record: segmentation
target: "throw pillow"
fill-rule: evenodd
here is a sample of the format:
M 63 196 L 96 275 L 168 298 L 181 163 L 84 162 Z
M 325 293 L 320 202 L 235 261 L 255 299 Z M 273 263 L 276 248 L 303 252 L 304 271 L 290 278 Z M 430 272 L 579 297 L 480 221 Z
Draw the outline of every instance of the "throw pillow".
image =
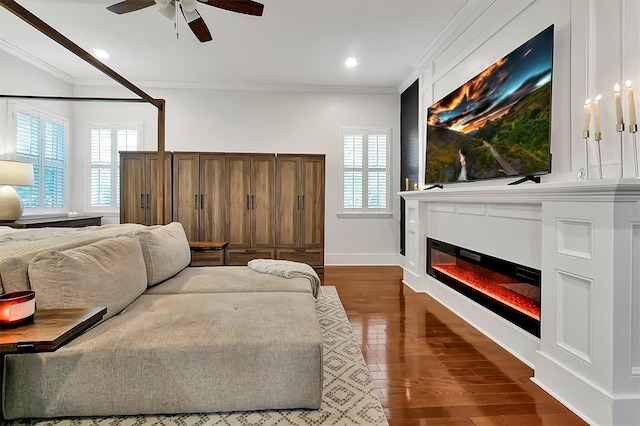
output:
M 177 274 L 190 264 L 191 260 L 191 253 L 188 241 L 182 224 L 178 222 L 173 222 L 164 226 L 153 229 L 141 231 L 137 233 L 145 263 L 147 275 L 147 284 L 149 287 L 159 283 Z
M 94 243 L 72 249 L 60 251 L 51 250 L 40 253 L 32 260 L 28 268 L 31 285 L 36 297 L 36 305 L 38 309 L 50 309 L 105 306 L 107 310 L 104 320 L 117 314 L 130 304 L 146 290 L 146 275 L 143 256 L 137 236 L 125 235 L 99 241 Z

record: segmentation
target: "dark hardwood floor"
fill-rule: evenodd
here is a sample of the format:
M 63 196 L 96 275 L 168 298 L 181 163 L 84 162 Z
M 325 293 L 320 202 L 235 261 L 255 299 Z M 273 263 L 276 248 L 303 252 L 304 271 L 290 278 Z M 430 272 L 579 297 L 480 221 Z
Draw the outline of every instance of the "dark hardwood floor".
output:
M 566 426 L 587 424 L 529 380 L 534 371 L 502 348 L 427 295 L 415 292 L 401 282 L 402 270 L 397 267 L 330 267 L 326 266 L 322 284 L 336 287 L 353 329 L 361 344 L 361 348 L 391 426 L 436 425 L 523 425 L 551 425 Z

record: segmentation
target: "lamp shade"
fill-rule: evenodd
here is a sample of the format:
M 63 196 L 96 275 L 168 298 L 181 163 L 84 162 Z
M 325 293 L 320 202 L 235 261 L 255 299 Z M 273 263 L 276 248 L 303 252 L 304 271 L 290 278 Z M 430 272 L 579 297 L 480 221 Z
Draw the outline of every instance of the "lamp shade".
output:
M 12 222 L 20 218 L 23 212 L 22 202 L 18 194 L 12 185 L 34 185 L 33 166 L 31 163 L 26 163 L 4 160 L 0 160 L 0 222 Z
M 165 6 L 159 9 L 159 11 L 162 15 L 171 20 L 174 20 L 175 18 L 176 9 L 175 4 L 171 3 L 170 3 Z
M 5 160 L 0 160 L 0 185 L 34 185 L 33 166 L 31 163 L 27 163 Z

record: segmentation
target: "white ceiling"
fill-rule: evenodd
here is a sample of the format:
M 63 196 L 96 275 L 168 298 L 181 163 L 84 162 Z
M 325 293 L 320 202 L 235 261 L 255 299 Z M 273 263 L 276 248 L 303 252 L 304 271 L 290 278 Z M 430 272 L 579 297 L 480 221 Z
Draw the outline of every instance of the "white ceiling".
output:
M 86 50 L 101 48 L 111 55 L 104 63 L 132 82 L 178 87 L 189 85 L 196 87 L 250 87 L 275 86 L 372 88 L 398 90 L 411 78 L 417 76 L 414 64 L 469 0 L 260 0 L 264 5 L 264 16 L 256 17 L 234 13 L 199 3 L 198 8 L 215 40 L 203 44 L 197 41 L 181 17 L 178 23 L 180 38 L 176 39 L 173 23 L 158 13 L 156 6 L 119 16 L 105 9 L 119 0 L 17 0 L 20 4 Z M 31 27 L 5 9 L 0 8 L 0 48 L 57 70 L 69 81 L 79 84 L 98 84 L 108 78 Z M 356 56 L 359 64 L 355 69 L 347 69 L 343 63 L 348 56 Z

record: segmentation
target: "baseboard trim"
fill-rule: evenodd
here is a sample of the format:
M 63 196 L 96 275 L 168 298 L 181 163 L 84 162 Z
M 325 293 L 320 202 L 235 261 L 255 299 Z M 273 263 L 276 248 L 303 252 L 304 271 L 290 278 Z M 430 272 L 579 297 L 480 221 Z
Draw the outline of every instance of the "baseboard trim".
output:
M 570 369 L 560 364 L 546 353 L 538 351 L 536 355 L 535 368 L 535 376 L 531 380 L 588 423 L 595 426 L 624 425 L 635 425 L 640 424 L 640 395 L 613 395 L 589 380 L 582 377 Z
M 404 257 L 398 253 L 329 253 L 325 253 L 324 260 L 326 266 L 336 266 L 340 265 L 353 266 L 399 266 L 403 264 Z

